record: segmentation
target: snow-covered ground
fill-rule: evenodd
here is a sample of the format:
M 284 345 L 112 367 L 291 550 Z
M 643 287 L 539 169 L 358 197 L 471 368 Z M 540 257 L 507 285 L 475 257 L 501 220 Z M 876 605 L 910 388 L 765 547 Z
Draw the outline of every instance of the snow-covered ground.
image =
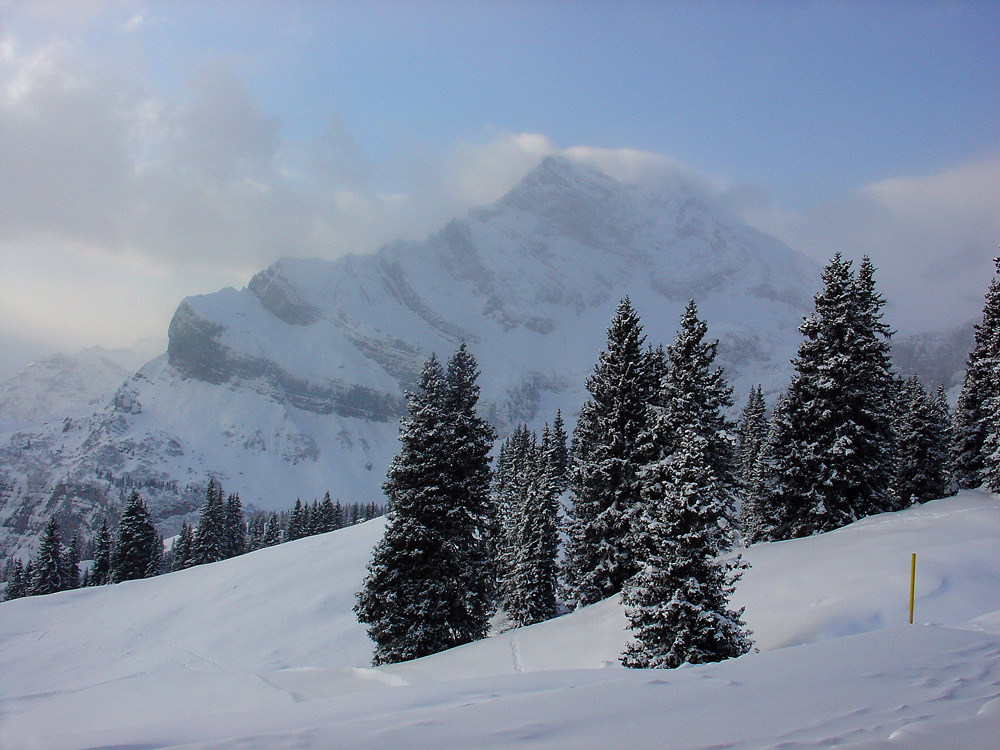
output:
M 754 547 L 743 554 L 752 566 L 736 594 L 761 651 L 729 662 L 667 671 L 625 670 L 616 662 L 628 633 L 616 598 L 542 624 L 405 664 L 370 669 L 370 644 L 351 610 L 369 554 L 383 529 L 381 520 L 159 578 L 0 604 L 0 745 L 4 750 L 82 748 L 672 748 L 997 748 L 1000 742 L 1000 497 L 980 492 L 965 493 L 905 511 L 870 518 L 828 535 Z M 910 552 L 917 558 L 916 625 L 907 625 Z

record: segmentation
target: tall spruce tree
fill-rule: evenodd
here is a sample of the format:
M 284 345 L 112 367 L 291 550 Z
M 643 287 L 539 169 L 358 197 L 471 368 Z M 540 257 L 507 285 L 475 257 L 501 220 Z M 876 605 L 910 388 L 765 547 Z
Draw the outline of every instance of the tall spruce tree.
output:
M 768 429 L 768 420 L 766 416 L 766 405 L 761 386 L 757 385 L 750 390 L 746 404 L 741 414 L 737 434 L 737 451 L 740 482 L 745 491 L 751 486 L 757 462 L 765 441 Z
M 953 417 L 954 463 L 955 479 L 960 489 L 973 489 L 987 481 L 993 491 L 1000 491 L 1000 462 L 997 408 L 1000 408 L 1000 256 L 995 261 L 998 276 L 993 277 L 986 295 L 982 319 L 975 327 L 974 345 L 967 359 L 965 377 Z
M 190 524 L 183 522 L 181 528 L 172 548 L 172 558 L 171 567 L 173 571 L 177 571 L 191 567 L 196 564 L 194 557 L 194 551 L 195 543 L 194 532 Z
M 490 525 L 488 452 L 493 431 L 474 413 L 478 398 L 476 362 L 463 345 L 448 362 L 447 373 L 433 354 L 425 363 L 415 392 L 407 394 L 407 413 L 400 423 L 400 452 L 392 459 L 383 488 L 389 500 L 385 534 L 376 547 L 354 609 L 374 643 L 373 664 L 391 663 L 423 656 L 484 637 L 492 609 L 493 583 L 485 536 Z
M 778 519 L 775 509 L 768 504 L 778 498 L 775 488 L 779 478 L 776 457 L 779 449 L 778 436 L 788 433 L 791 429 L 785 408 L 784 395 L 778 395 L 767 423 L 767 430 L 759 450 L 747 484 L 744 490 L 744 496 L 739 518 L 742 541 L 744 545 L 748 546 L 757 542 L 779 538 L 776 529 Z
M 198 522 L 194 532 L 190 559 L 193 565 L 207 564 L 226 559 L 228 553 L 229 543 L 227 532 L 227 519 L 222 487 L 212 477 L 206 489 L 206 499 L 201 509 Z
M 633 510 L 639 503 L 639 483 L 638 478 L 640 438 L 646 426 L 647 408 L 655 393 L 650 355 L 643 351 L 644 336 L 638 316 L 626 296 L 620 303 L 608 329 L 606 349 L 601 352 L 593 373 L 585 383 L 591 398 L 583 405 L 573 436 L 571 465 L 568 473 L 571 504 L 567 513 L 565 554 L 563 562 L 564 597 L 569 606 L 576 607 L 593 603 L 620 591 L 625 581 L 637 571 L 637 563 L 629 546 Z
M 746 653 L 752 645 L 740 611 L 729 609 L 728 602 L 742 567 L 739 562 L 718 562 L 720 550 L 718 529 L 723 520 L 727 491 L 714 475 L 709 439 L 694 425 L 682 427 L 673 451 L 646 466 L 643 472 L 643 511 L 636 542 L 644 551 L 642 569 L 623 587 L 622 600 L 634 639 L 622 654 L 622 664 L 634 668 L 673 668 L 685 663 L 697 664 L 722 660 Z
M 533 452 L 534 462 L 530 469 L 531 476 L 514 529 L 511 579 L 508 586 L 507 611 L 512 621 L 520 625 L 529 625 L 550 619 L 556 616 L 558 580 L 557 564 L 560 484 L 559 477 L 559 450 L 550 428 L 546 425 L 543 431 L 541 444 Z
M 89 582 L 90 586 L 105 585 L 111 583 L 111 565 L 112 537 L 106 518 L 103 518 L 95 539 L 94 552 L 94 563 L 90 571 Z
M 127 498 L 119 523 L 111 559 L 111 579 L 115 583 L 158 575 L 163 552 L 161 541 L 144 502 L 137 491 L 133 490 Z
M 297 498 L 290 515 L 284 538 L 285 541 L 293 541 L 307 536 L 306 523 L 307 519 L 305 507 L 299 498 Z
M 934 396 L 927 392 L 918 377 L 914 375 L 903 383 L 900 396 L 901 414 L 897 430 L 897 465 L 894 486 L 900 508 L 947 496 L 950 492 L 951 482 L 951 471 L 949 415 L 946 401 L 942 401 L 943 391 Z
M 64 568 L 62 577 L 64 590 L 79 588 L 81 584 L 81 577 L 80 562 L 81 558 L 82 542 L 79 536 L 75 535 L 68 546 L 64 546 L 63 550 L 62 561 Z
M 815 297 L 815 311 L 799 326 L 804 338 L 794 362 L 795 372 L 786 394 L 769 464 L 768 497 L 763 500 L 771 519 L 770 538 L 792 538 L 831 530 L 865 516 L 895 508 L 891 487 L 894 464 L 894 439 L 891 415 L 892 378 L 887 341 L 890 332 L 881 319 L 883 301 L 874 288 L 873 268 L 866 257 L 856 275 L 838 253 L 822 271 L 823 288 Z
M 244 554 L 247 550 L 247 530 L 241 501 L 237 493 L 232 493 L 227 498 L 224 509 L 225 529 L 225 556 L 229 558 Z
M 262 548 L 265 546 L 263 542 L 265 533 L 266 523 L 266 518 L 264 514 L 260 513 L 256 513 L 249 518 L 247 525 L 247 543 L 248 551 L 254 551 Z
M 277 513 L 273 512 L 268 515 L 264 530 L 263 545 L 265 547 L 274 546 L 281 543 L 282 539 L 280 525 Z
M 463 342 L 446 364 L 446 412 L 449 424 L 450 442 L 453 448 L 446 488 L 451 497 L 453 531 L 451 537 L 460 552 L 459 585 L 466 592 L 467 602 L 456 613 L 455 627 L 473 640 L 484 637 L 488 629 L 488 621 L 496 605 L 496 572 L 488 536 L 495 527 L 495 515 L 490 496 L 491 473 L 489 456 L 495 435 L 491 426 L 476 413 L 480 393 L 478 364 Z M 375 517 L 376 509 L 373 503 L 366 510 L 366 520 Z
M 32 588 L 31 575 L 25 568 L 20 559 L 12 557 L 4 566 L 4 579 L 6 583 L 3 593 L 2 601 L 8 601 L 29 596 Z
M 514 572 L 523 513 L 532 484 L 536 482 L 537 456 L 536 438 L 526 425 L 518 425 L 501 445 L 494 474 L 493 494 L 496 517 L 495 528 L 491 536 L 494 541 L 493 548 L 499 603 L 508 614 L 512 611 L 512 596 L 514 592 Z
M 31 583 L 31 595 L 43 595 L 64 590 L 66 586 L 64 581 L 65 567 L 63 560 L 63 546 L 60 538 L 58 521 L 53 514 L 46 524 L 34 562 Z
M 718 527 L 713 533 L 719 534 L 718 545 L 721 549 L 732 541 L 738 485 L 736 458 L 731 436 L 734 426 L 725 414 L 732 405 L 732 389 L 725 380 L 723 369 L 714 366 L 718 341 L 706 341 L 707 324 L 698 318 L 696 302 L 690 301 L 680 319 L 680 330 L 667 350 L 667 370 L 661 381 L 656 403 L 649 407 L 646 428 L 641 437 L 643 466 L 662 461 L 679 448 L 681 435 L 686 431 L 694 431 L 705 440 L 705 456 L 715 480 L 715 500 L 719 504 Z M 638 507 L 636 520 L 631 525 L 642 533 L 642 503 Z M 635 559 L 642 561 L 644 552 L 640 544 L 634 550 Z

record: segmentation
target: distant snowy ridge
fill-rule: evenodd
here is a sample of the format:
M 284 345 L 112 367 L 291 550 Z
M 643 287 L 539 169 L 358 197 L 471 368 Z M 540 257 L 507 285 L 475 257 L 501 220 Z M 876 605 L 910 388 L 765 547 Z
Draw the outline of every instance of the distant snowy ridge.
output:
M 501 200 L 451 222 L 423 242 L 392 242 L 372 256 L 346 256 L 334 261 L 283 259 L 256 275 L 246 288 L 187 298 L 180 304 L 169 327 L 167 353 L 142 367 L 98 408 L 71 420 L 23 426 L 0 451 L 0 550 L 16 547 L 21 533 L 39 528 L 47 513 L 65 513 L 63 528 L 71 533 L 78 522 L 88 525 L 119 501 L 121 481 L 143 488 L 165 534 L 175 533 L 181 518 L 200 503 L 199 489 L 211 474 L 250 505 L 279 509 L 329 492 L 347 502 L 380 500 L 385 467 L 396 449 L 397 422 L 421 364 L 432 351 L 445 358 L 464 340 L 480 364 L 483 412 L 502 433 L 520 421 L 538 428 L 561 408 L 570 426 L 585 395 L 584 383 L 604 342 L 606 328 L 620 298 L 630 295 L 653 345 L 672 341 L 684 305 L 693 297 L 713 336 L 721 340 L 719 359 L 740 397 L 757 382 L 773 393 L 784 386 L 799 337 L 797 329 L 819 283 L 818 269 L 802 256 L 737 219 L 679 179 L 667 190 L 652 191 L 628 185 L 562 159 L 548 158 Z
M 21 372 L 0 383 L 0 425 L 7 425 L 7 431 L 15 424 L 36 422 L 47 417 L 60 416 L 87 415 L 102 407 L 122 383 L 142 365 L 161 352 L 163 343 L 158 340 L 145 340 L 125 349 L 88 348 L 73 355 L 55 354 L 41 359 L 29 365 Z

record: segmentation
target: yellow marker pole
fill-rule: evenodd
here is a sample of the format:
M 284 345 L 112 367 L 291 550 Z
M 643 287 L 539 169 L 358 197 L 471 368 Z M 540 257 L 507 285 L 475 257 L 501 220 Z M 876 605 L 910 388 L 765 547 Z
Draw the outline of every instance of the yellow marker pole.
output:
M 916 553 L 911 553 L 910 589 L 909 602 L 909 624 L 913 624 L 914 600 L 915 578 Z

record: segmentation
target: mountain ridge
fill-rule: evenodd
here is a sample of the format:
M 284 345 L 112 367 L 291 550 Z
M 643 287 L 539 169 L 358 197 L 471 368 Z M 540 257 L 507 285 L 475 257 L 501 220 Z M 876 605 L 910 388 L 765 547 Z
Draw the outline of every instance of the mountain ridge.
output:
M 162 530 L 170 534 L 200 502 L 200 488 L 211 475 L 253 507 L 280 508 L 330 492 L 348 502 L 378 500 L 385 466 L 396 449 L 396 423 L 424 360 L 432 351 L 445 358 L 464 340 L 480 363 L 481 411 L 502 433 L 520 421 L 539 427 L 561 408 L 570 425 L 585 396 L 584 383 L 603 345 L 606 327 L 620 298 L 628 294 L 643 320 L 650 344 L 672 341 L 683 306 L 693 297 L 720 346 L 720 359 L 739 396 L 760 381 L 772 392 L 784 386 L 799 336 L 797 330 L 819 280 L 814 263 L 714 205 L 680 179 L 667 192 L 628 185 L 562 158 L 547 158 L 499 201 L 451 221 L 423 241 L 390 242 L 373 255 L 348 255 L 332 260 L 282 258 L 256 274 L 246 286 L 183 299 L 169 324 L 167 353 L 140 367 L 102 407 L 66 427 L 50 422 L 21 431 L 0 448 L 0 536 L 0 550 L 10 551 L 51 512 L 64 514 L 67 528 L 88 527 L 117 506 L 124 484 L 146 491 Z

